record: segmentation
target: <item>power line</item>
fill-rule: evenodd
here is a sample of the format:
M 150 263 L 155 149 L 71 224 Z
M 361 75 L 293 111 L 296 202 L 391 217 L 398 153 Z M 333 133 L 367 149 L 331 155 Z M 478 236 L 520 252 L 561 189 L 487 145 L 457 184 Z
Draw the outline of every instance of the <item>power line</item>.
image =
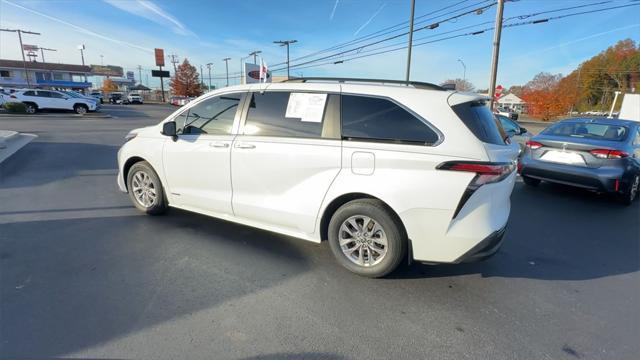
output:
M 593 13 L 606 11 L 640 5 L 640 2 L 634 2 L 629 4 L 580 12 L 567 14 L 541 19 L 535 19 L 516 23 L 506 24 L 502 27 L 513 27 L 537 24 L 543 23 L 564 18 Z M 343 63 L 347 61 L 378 55 L 405 49 L 408 46 L 404 45 L 388 50 L 364 54 L 346 59 L 307 66 L 303 66 L 314 62 L 326 59 L 326 57 L 298 64 L 293 64 L 290 68 L 301 69 L 324 65 L 339 63 Z M 479 30 L 428 41 L 416 43 L 414 46 L 419 46 L 428 44 L 452 39 L 465 36 L 471 36 L 478 35 L 490 30 L 494 30 L 494 27 L 489 27 Z M 282 71 L 282 68 L 272 70 L 273 72 Z M 560 11 L 560 8 L 553 11 Z

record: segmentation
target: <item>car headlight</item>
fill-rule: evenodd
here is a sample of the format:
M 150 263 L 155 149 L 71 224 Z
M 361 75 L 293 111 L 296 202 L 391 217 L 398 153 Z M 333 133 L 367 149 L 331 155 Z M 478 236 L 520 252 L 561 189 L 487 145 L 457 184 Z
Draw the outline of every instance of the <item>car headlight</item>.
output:
M 130 132 L 124 137 L 125 139 L 125 143 L 135 138 L 138 134 L 134 132 Z

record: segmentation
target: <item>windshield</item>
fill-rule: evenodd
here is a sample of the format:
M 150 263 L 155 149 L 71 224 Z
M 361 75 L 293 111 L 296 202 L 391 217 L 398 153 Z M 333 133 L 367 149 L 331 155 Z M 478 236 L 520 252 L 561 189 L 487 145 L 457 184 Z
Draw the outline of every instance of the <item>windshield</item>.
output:
M 602 124 L 592 123 L 559 123 L 542 132 L 544 135 L 559 136 L 564 136 L 580 138 L 585 138 L 612 141 L 622 141 L 626 139 L 628 131 L 627 127 L 619 125 Z

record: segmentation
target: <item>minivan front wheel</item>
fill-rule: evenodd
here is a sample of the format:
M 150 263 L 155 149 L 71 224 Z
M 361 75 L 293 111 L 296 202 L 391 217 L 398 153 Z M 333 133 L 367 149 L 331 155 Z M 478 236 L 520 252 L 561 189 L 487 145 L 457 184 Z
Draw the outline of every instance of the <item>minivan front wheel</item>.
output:
M 406 253 L 407 241 L 403 228 L 399 220 L 381 201 L 373 199 L 359 199 L 347 203 L 340 207 L 333 215 L 329 224 L 328 234 L 331 250 L 340 264 L 356 274 L 369 277 L 383 277 L 397 268 Z
M 167 201 L 166 201 L 163 188 L 158 176 L 149 163 L 142 161 L 133 165 L 129 171 L 127 177 L 127 187 L 132 202 L 138 209 L 152 215 L 157 215 L 166 211 L 167 207 Z

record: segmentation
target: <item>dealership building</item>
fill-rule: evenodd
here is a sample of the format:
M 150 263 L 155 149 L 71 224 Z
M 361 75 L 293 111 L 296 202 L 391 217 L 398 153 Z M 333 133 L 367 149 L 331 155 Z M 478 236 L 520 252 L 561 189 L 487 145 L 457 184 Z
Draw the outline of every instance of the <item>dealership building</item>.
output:
M 35 62 L 28 62 L 24 63 L 18 60 L 10 60 L 0 59 L 0 87 L 5 88 L 26 88 L 30 83 L 32 87 L 50 89 L 66 89 L 81 90 L 91 88 L 92 83 L 85 81 L 87 77 L 92 75 L 92 71 L 90 66 L 57 63 Z M 28 76 L 25 72 L 25 64 Z

